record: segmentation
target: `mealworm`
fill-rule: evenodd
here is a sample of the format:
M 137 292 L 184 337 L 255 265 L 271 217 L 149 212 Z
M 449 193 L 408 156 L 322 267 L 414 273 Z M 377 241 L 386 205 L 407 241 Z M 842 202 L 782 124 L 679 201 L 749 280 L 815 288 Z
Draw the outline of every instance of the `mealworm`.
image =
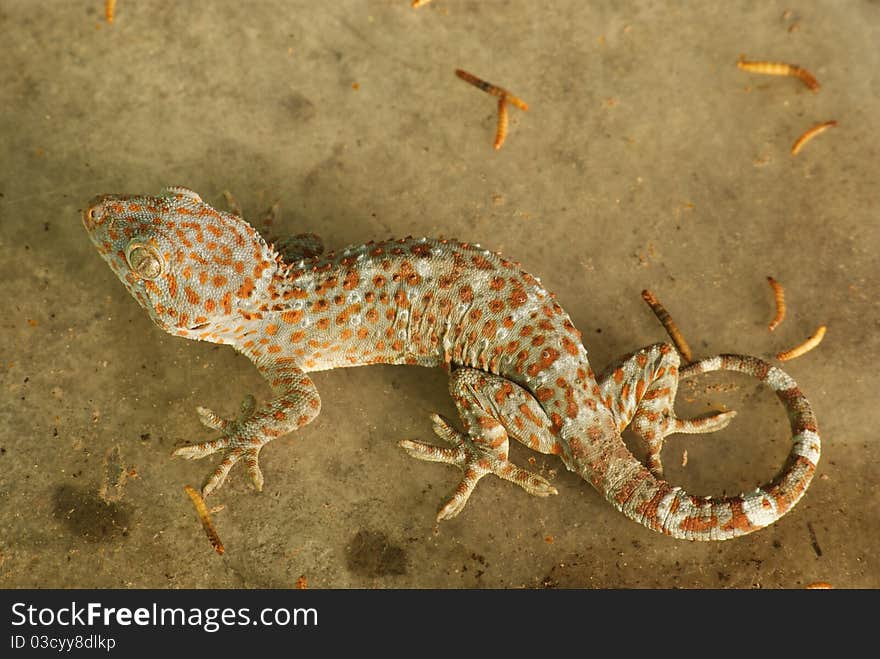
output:
M 526 111 L 528 110 L 528 104 L 507 90 L 503 88 L 483 80 L 466 71 L 457 68 L 454 73 L 461 79 L 492 95 L 502 98 L 506 98 L 508 102 L 520 109 Z
M 777 326 L 782 322 L 785 317 L 786 311 L 784 296 L 784 291 L 782 285 L 772 277 L 768 275 L 767 280 L 773 291 L 776 308 L 776 314 L 775 316 L 768 326 L 769 331 L 774 331 Z
M 225 551 L 222 543 L 212 523 L 204 500 L 200 493 L 192 487 L 187 485 L 183 488 L 192 500 L 207 536 L 211 544 L 217 553 L 222 555 Z
M 796 155 L 809 140 L 828 129 L 837 125 L 837 120 L 831 120 L 816 125 L 812 127 L 805 132 L 796 140 L 791 149 L 791 154 Z
M 748 61 L 740 59 L 737 63 L 738 68 L 750 72 L 768 75 L 785 76 L 791 76 L 799 78 L 807 87 L 813 91 L 819 91 L 820 85 L 814 76 L 807 70 L 797 65 L 793 65 L 779 62 L 757 61 Z
M 813 349 L 820 344 L 825 334 L 827 329 L 825 325 L 821 325 L 807 340 L 791 349 L 786 351 L 780 352 L 776 355 L 776 359 L 780 361 L 785 361 L 799 357 Z
M 235 197 L 230 191 L 227 190 L 222 193 L 224 198 L 231 213 L 238 216 L 238 217 L 242 217 L 242 211 L 241 207 L 239 203 Z
M 688 453 L 686 449 L 684 449 L 683 452 L 682 456 L 681 465 L 682 467 L 686 467 L 688 463 Z
M 815 582 L 805 586 L 805 589 L 834 589 L 833 585 L 827 582 Z
M 681 334 L 677 326 L 667 311 L 657 299 L 648 289 L 642 290 L 642 297 L 649 306 L 663 326 L 672 340 L 685 362 L 688 363 L 693 362 L 691 349 L 684 338 Z
M 494 148 L 497 150 L 501 148 L 506 137 L 508 129 L 508 114 L 506 98 L 502 96 L 498 102 L 498 120 Z
M 114 19 L 115 0 L 105 0 L 105 16 L 107 23 L 112 23 Z
M 412 0 L 411 5 L 412 8 L 417 8 L 430 2 L 430 0 Z

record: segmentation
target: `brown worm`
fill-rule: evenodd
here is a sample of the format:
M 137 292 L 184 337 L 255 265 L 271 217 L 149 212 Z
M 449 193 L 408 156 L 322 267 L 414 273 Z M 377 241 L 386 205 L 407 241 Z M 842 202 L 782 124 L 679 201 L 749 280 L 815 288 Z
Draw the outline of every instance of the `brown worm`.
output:
M 828 129 L 837 125 L 837 120 L 831 120 L 815 125 L 806 131 L 796 140 L 791 149 L 791 154 L 796 155 L 809 140 Z
M 677 326 L 667 311 L 655 296 L 648 289 L 642 290 L 642 297 L 649 306 L 671 338 L 677 349 L 686 363 L 693 362 L 692 353 L 690 348 Z
M 775 357 L 780 361 L 787 361 L 799 357 L 813 349 L 820 344 L 825 334 L 827 329 L 825 325 L 821 325 L 807 340 L 791 349 L 786 351 L 779 352 Z
M 212 522 L 204 500 L 200 493 L 189 485 L 184 487 L 185 492 L 189 495 L 192 500 L 207 536 L 211 544 L 217 553 L 222 555 L 225 550 L 223 545 L 214 527 Z
M 784 295 L 784 290 L 781 284 L 772 277 L 768 275 L 767 280 L 773 291 L 776 308 L 776 314 L 772 321 L 769 323 L 768 328 L 770 331 L 774 331 L 784 319 L 786 314 L 786 309 Z
M 494 148 L 497 150 L 502 147 L 508 131 L 508 124 L 509 120 L 507 106 L 507 101 L 505 97 L 500 97 L 498 103 L 498 120 Z
M 513 105 L 522 110 L 527 111 L 529 106 L 524 101 L 503 88 L 483 80 L 468 72 L 457 68 L 455 72 L 458 77 L 463 80 L 490 94 L 500 98 L 504 98 Z
M 798 77 L 811 91 L 819 91 L 820 85 L 814 76 L 807 70 L 797 65 L 793 65 L 779 62 L 759 61 L 748 61 L 740 59 L 737 63 L 738 68 L 749 72 L 769 75 Z

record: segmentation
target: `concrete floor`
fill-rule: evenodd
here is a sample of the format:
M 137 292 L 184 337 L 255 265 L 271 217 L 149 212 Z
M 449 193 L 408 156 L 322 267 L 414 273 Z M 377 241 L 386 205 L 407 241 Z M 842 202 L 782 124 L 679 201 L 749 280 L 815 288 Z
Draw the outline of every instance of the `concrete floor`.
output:
M 878 346 L 877 171 L 880 128 L 880 3 L 801 2 L 785 19 L 783 2 L 704 3 L 471 1 L 439 0 L 414 11 L 407 0 L 198 4 L 119 0 L 115 24 L 105 24 L 101 0 L 66 2 L 12 0 L 0 4 L 0 72 L 2 177 L 0 185 L 0 587 L 292 587 L 303 574 L 310 587 L 576 587 L 797 588 L 821 580 L 839 587 L 880 587 L 880 463 L 875 459 L 877 414 L 873 365 Z M 699 356 L 735 351 L 770 358 L 827 323 L 829 332 L 819 349 L 785 366 L 814 404 L 824 441 L 819 474 L 798 508 L 767 530 L 724 544 L 694 544 L 668 540 L 627 520 L 553 458 L 514 448 L 514 459 L 548 475 L 561 494 L 540 500 L 499 479 L 485 479 L 461 516 L 434 528 L 435 510 L 460 477 L 453 468 L 414 461 L 395 445 L 400 438 L 432 439 L 428 412 L 454 413 L 442 371 L 382 366 L 316 374 L 324 411 L 313 424 L 263 450 L 266 491 L 255 495 L 240 468 L 212 501 L 227 506 L 214 517 L 227 554 L 214 554 L 181 487 L 200 484 L 211 465 L 170 458 L 173 448 L 210 437 L 194 413 L 200 404 L 232 415 L 245 393 L 269 393 L 252 365 L 229 348 L 177 339 L 156 329 L 95 252 L 80 223 L 78 209 L 101 192 L 155 193 L 164 185 L 187 185 L 218 206 L 230 189 L 252 217 L 280 198 L 285 232 L 320 232 L 329 248 L 391 236 L 444 234 L 498 248 L 544 280 L 583 331 L 596 370 L 623 353 L 667 337 L 639 296 L 647 286 L 666 304 Z M 681 388 L 679 410 L 684 416 L 725 405 L 742 412 L 728 429 L 716 436 L 670 438 L 665 453 L 669 479 L 701 495 L 739 492 L 771 478 L 789 450 L 786 416 L 771 394 L 746 378 L 724 375 Z M 494 152 L 495 101 L 452 75 L 458 66 L 508 88 L 531 104 L 527 114 L 514 109 L 507 144 Z M 823 83 L 816 95 L 796 79 L 751 75 L 734 66 L 738 55 L 803 64 Z M 786 285 L 789 316 L 773 335 L 765 327 L 774 313 L 768 273 Z M 840 123 L 792 158 L 788 149 L 801 131 L 830 118 Z M 124 485 L 108 488 L 108 468 L 132 472 Z

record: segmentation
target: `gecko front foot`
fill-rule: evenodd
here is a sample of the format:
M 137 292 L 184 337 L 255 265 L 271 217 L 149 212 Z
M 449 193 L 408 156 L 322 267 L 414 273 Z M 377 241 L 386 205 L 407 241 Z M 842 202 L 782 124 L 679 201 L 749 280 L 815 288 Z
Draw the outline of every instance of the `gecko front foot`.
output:
M 262 447 L 262 442 L 254 436 L 248 427 L 248 422 L 252 417 L 256 404 L 255 398 L 249 395 L 243 400 L 238 417 L 231 419 L 224 419 L 209 409 L 202 407 L 197 408 L 200 420 L 206 427 L 223 432 L 223 436 L 217 439 L 180 448 L 171 455 L 188 459 L 200 459 L 218 452 L 224 452 L 223 459 L 202 487 L 202 494 L 205 498 L 222 485 L 229 473 L 236 463 L 243 459 L 256 490 L 261 492 L 264 480 L 259 464 L 259 453 Z
M 448 448 L 410 440 L 403 440 L 398 443 L 413 457 L 422 460 L 456 465 L 463 470 L 464 476 L 450 499 L 438 512 L 437 520 L 451 519 L 460 513 L 480 479 L 487 474 L 493 474 L 503 479 L 517 484 L 532 495 L 545 497 L 558 492 L 545 478 L 521 468 L 506 460 L 506 452 L 502 453 L 473 440 L 466 435 L 454 429 L 447 420 L 437 414 L 432 414 L 433 427 L 434 433 L 453 446 Z M 503 432 L 500 424 L 498 428 Z

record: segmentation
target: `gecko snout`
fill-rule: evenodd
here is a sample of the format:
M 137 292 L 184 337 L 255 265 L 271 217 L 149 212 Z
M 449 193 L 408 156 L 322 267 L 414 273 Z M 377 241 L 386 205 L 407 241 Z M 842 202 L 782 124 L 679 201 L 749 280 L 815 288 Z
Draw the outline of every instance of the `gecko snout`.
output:
M 87 230 L 92 230 L 97 226 L 102 225 L 106 218 L 105 205 L 104 203 L 111 195 L 99 195 L 90 200 L 87 206 L 82 212 L 82 221 Z

